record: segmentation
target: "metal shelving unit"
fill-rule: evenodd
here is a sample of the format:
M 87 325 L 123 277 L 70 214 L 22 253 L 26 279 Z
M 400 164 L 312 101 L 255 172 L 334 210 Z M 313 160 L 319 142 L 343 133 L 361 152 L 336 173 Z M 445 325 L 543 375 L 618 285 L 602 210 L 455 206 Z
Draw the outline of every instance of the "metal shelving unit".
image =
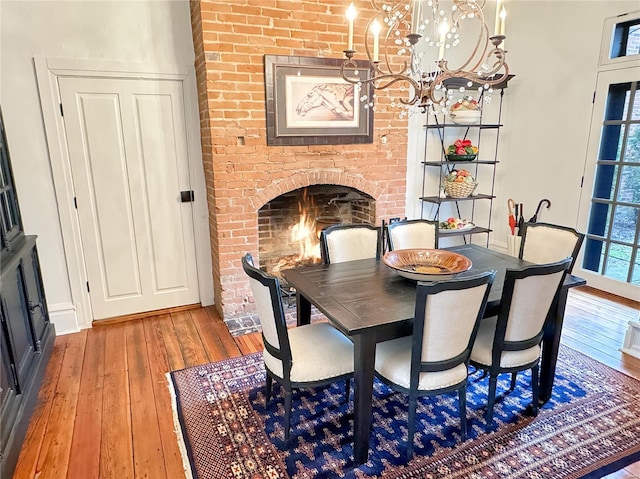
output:
M 475 234 L 487 234 L 487 247 L 491 230 L 491 216 L 495 194 L 496 167 L 499 163 L 497 157 L 498 153 L 499 131 L 503 127 L 501 121 L 504 91 L 513 74 L 508 79 L 492 88 L 499 97 L 497 108 L 497 121 L 483 123 L 482 111 L 479 124 L 467 125 L 445 122 L 443 115 L 434 115 L 427 109 L 427 122 L 424 126 L 425 131 L 424 150 L 422 165 L 423 169 L 422 195 L 419 199 L 425 203 L 436 205 L 436 212 L 426 219 L 441 221 L 440 214 L 442 204 L 452 203 L 459 218 L 464 217 L 461 213 L 461 205 L 470 205 L 471 212 L 467 219 L 476 224 L 476 201 L 489 201 L 488 216 L 478 220 L 482 223 L 469 230 L 458 232 L 447 232 L 446 237 L 463 236 L 466 244 L 468 237 Z M 479 184 L 478 188 L 481 192 L 475 193 L 471 196 L 463 198 L 440 197 L 440 187 L 444 178 L 455 169 L 466 168 L 477 179 L 481 168 L 490 168 L 490 184 Z M 446 149 L 456 138 L 471 139 L 480 150 L 476 160 L 455 162 L 446 159 Z M 486 131 L 494 131 L 493 139 L 495 143 L 492 148 L 483 149 L 482 140 Z M 439 168 L 439 183 L 435 185 L 428 181 L 427 170 Z M 452 79 L 445 85 L 450 89 L 466 85 L 467 79 Z M 434 141 L 433 136 L 437 136 L 439 154 L 439 160 L 430 147 L 430 142 Z M 483 100 L 484 91 L 478 94 L 478 103 Z M 421 210 L 421 218 L 425 217 L 424 206 Z M 488 149 L 490 157 L 482 153 Z M 478 83 L 469 88 L 478 88 Z

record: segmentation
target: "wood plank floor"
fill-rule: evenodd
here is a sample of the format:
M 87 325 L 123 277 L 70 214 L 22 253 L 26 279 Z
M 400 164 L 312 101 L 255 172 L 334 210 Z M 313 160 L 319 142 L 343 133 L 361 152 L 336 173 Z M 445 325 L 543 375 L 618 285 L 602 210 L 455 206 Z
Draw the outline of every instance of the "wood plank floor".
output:
M 130 478 L 175 479 L 183 476 L 182 463 L 176 440 L 165 372 L 250 353 L 263 349 L 259 332 L 233 338 L 212 306 L 97 327 L 74 334 L 57 337 L 38 400 L 13 478 L 62 479 L 126 479 Z M 640 380 L 640 360 L 625 357 L 619 351 L 628 319 L 638 319 L 639 304 L 599 293 L 586 287 L 570 292 L 563 338 L 565 344 Z M 607 477 L 611 479 L 640 479 L 640 462 Z

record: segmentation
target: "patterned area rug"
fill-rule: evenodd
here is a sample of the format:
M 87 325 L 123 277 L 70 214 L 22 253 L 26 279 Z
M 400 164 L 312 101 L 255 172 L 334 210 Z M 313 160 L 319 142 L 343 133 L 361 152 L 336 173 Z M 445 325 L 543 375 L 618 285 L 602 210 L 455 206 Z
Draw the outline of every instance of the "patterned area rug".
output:
M 355 468 L 352 453 L 353 424 L 353 404 L 344 402 L 344 382 L 327 387 L 294 392 L 293 401 L 291 445 L 284 445 L 284 419 L 283 392 L 274 381 L 275 398 L 265 407 L 264 384 L 265 375 L 261 353 L 169 373 L 178 428 L 193 477 L 198 479 L 243 478 L 257 479 L 296 478 L 438 478 L 483 479 L 508 478 L 565 479 L 602 476 L 640 459 L 640 382 L 566 347 L 561 347 L 553 396 L 535 418 L 526 415 L 526 406 L 531 401 L 530 376 L 520 372 L 516 389 L 508 394 L 509 375 L 500 376 L 494 417 L 497 428 L 489 435 L 483 431 L 488 381 L 478 371 L 471 376 L 467 395 L 469 439 L 460 443 L 457 398 L 455 394 L 433 398 L 423 398 L 419 404 L 413 460 L 406 462 L 407 398 L 376 381 L 374 388 L 373 428 L 368 462 Z

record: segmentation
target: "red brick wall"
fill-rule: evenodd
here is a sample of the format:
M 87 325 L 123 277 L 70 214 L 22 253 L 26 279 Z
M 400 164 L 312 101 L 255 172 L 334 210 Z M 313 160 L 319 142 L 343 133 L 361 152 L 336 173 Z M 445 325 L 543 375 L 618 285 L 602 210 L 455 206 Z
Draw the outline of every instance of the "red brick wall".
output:
M 405 214 L 407 120 L 400 118 L 397 110 L 391 108 L 388 92 L 377 92 L 373 144 L 328 146 L 266 146 L 266 124 L 263 56 L 267 54 L 342 58 L 346 42 L 347 25 L 343 14 L 349 2 L 333 0 L 326 1 L 240 0 L 203 0 L 190 2 L 196 61 L 203 157 L 210 217 L 210 227 L 216 307 L 225 319 L 253 310 L 248 282 L 241 267 L 240 258 L 247 251 L 257 256 L 258 246 L 257 210 L 265 203 L 283 193 L 312 184 L 335 184 L 354 187 L 376 199 L 377 225 L 384 219 Z M 355 2 L 360 14 L 356 22 L 355 46 L 362 52 L 362 33 L 368 19 L 369 2 Z M 383 134 L 388 141 L 380 141 Z

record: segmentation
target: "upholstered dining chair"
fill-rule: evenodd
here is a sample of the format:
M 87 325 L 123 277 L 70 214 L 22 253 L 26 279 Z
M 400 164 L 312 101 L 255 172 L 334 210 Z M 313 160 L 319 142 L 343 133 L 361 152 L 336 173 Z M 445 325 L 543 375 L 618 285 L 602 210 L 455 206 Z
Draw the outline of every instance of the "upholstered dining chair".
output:
M 379 259 L 381 251 L 380 238 L 380 229 L 374 226 L 367 224 L 336 224 L 322 230 L 320 237 L 320 243 L 322 260 L 326 264 L 372 258 Z
M 262 329 L 262 337 L 264 346 L 263 355 L 266 372 L 266 404 L 270 400 L 272 384 L 274 379 L 283 386 L 285 393 L 285 441 L 289 442 L 293 389 L 321 386 L 341 380 L 346 380 L 346 400 L 349 401 L 350 382 L 354 369 L 354 351 L 352 342 L 338 330 L 326 322 L 310 324 L 287 329 L 279 283 L 278 279 L 265 273 L 254 266 L 251 254 L 247 253 L 242 258 L 242 266 L 249 278 Z
M 434 249 L 438 249 L 438 221 L 433 221 L 422 219 L 415 219 L 411 220 L 403 220 L 394 222 L 386 226 L 389 250 L 408 249 L 423 248 Z
M 409 395 L 407 460 L 413 457 L 413 439 L 415 431 L 417 397 L 432 396 L 458 390 L 461 437 L 465 439 L 467 434 L 466 411 L 466 390 L 469 357 L 480 320 L 483 316 L 495 272 L 489 271 L 468 278 L 430 283 L 417 283 L 413 335 L 379 343 L 376 348 L 375 365 L 375 375 L 394 390 Z
M 507 269 L 502 294 L 499 316 L 485 319 L 481 322 L 471 353 L 470 364 L 478 368 L 489 372 L 488 403 L 486 413 L 486 430 L 489 431 L 493 425 L 493 414 L 498 374 L 505 372 L 512 373 L 510 391 L 516 387 L 516 373 L 531 368 L 532 402 L 531 406 L 533 414 L 537 416 L 538 406 L 539 374 L 539 363 L 545 322 L 562 286 L 566 274 L 572 262 L 570 257 L 561 261 L 542 265 L 533 265 L 518 269 Z
M 571 272 L 584 239 L 585 235 L 574 228 L 546 223 L 541 223 L 529 222 L 524 224 L 522 231 L 522 239 L 519 254 L 519 258 L 538 264 L 545 264 L 559 261 L 570 256 L 572 261 L 568 271 Z

